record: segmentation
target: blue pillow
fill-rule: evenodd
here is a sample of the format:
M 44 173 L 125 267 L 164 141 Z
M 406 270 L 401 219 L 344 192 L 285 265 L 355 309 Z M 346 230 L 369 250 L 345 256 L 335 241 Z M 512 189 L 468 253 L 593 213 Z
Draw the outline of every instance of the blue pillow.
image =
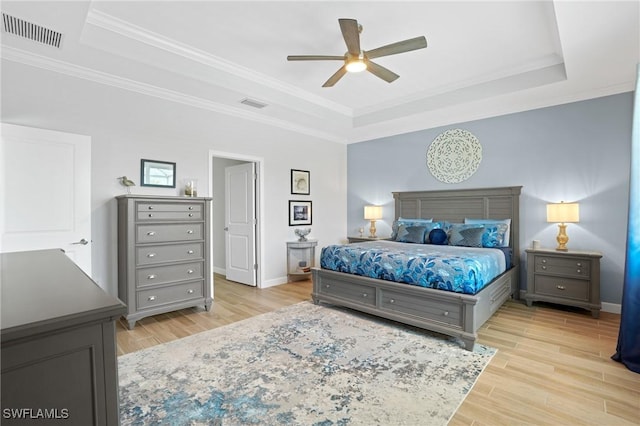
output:
M 438 228 L 431 230 L 431 231 L 428 236 L 428 240 L 430 244 L 441 245 L 446 245 L 447 243 L 447 234 L 443 229 Z
M 498 223 L 502 223 L 506 225 L 506 229 L 503 240 L 502 245 L 498 246 L 492 246 L 495 247 L 508 247 L 510 242 L 510 237 L 511 219 L 481 219 L 465 218 L 465 224 L 474 224 L 493 225 Z
M 482 247 L 482 238 L 484 231 L 484 225 L 475 225 L 453 224 L 451 227 L 449 234 L 449 245 L 457 246 L 476 247 Z
M 484 224 L 484 232 L 482 235 L 482 246 L 489 248 L 503 247 L 508 246 L 508 241 L 505 242 L 508 226 L 504 223 L 490 223 Z
M 393 222 L 392 227 L 392 232 L 391 239 L 396 240 L 398 230 L 400 225 L 411 226 L 424 226 L 429 223 L 433 222 L 433 219 L 417 219 L 419 218 L 411 219 L 399 217 L 396 221 Z

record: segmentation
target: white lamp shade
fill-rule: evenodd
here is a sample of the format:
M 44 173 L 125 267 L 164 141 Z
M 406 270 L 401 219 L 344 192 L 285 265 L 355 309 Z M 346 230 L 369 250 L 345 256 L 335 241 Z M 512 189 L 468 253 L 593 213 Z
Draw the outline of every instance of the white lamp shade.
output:
M 369 205 L 364 207 L 364 219 L 367 220 L 378 220 L 382 219 L 382 207 L 380 206 Z
M 556 223 L 572 223 L 579 222 L 579 203 L 566 203 L 562 202 L 560 203 L 555 203 L 547 204 L 547 222 Z

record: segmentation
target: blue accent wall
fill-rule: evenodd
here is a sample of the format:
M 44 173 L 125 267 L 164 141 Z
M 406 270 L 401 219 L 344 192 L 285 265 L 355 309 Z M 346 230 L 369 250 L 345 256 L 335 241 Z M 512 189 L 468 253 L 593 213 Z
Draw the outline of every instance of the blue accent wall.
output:
M 384 205 L 384 219 L 376 223 L 379 236 L 389 236 L 394 215 L 392 191 L 451 189 L 522 185 L 521 206 L 521 251 L 530 246 L 533 239 L 541 240 L 541 247 L 556 247 L 557 225 L 546 222 L 546 203 L 563 201 L 580 203 L 580 223 L 568 224 L 569 249 L 602 252 L 601 269 L 601 298 L 604 303 L 620 304 L 624 277 L 625 251 L 627 225 L 633 104 L 633 93 L 616 95 L 425 130 L 352 144 L 347 148 L 347 223 L 349 235 L 358 235 L 358 228 L 368 228 L 368 222 L 363 219 L 363 205 L 368 204 Z M 482 144 L 483 159 L 476 173 L 467 180 L 457 184 L 442 183 L 433 177 L 426 166 L 426 152 L 432 141 L 443 131 L 456 128 L 464 129 L 474 134 Z M 523 265 L 523 287 L 526 283 Z

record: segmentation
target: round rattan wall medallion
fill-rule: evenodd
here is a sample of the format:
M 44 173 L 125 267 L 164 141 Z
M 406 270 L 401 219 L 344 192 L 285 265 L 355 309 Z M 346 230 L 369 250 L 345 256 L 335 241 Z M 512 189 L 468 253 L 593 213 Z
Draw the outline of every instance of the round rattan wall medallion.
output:
M 432 175 L 441 182 L 450 183 L 458 183 L 466 180 L 472 176 L 477 170 L 482 159 L 482 146 L 476 137 L 471 133 L 467 131 L 459 129 L 452 129 L 444 132 L 437 136 L 428 148 L 427 155 L 427 165 Z

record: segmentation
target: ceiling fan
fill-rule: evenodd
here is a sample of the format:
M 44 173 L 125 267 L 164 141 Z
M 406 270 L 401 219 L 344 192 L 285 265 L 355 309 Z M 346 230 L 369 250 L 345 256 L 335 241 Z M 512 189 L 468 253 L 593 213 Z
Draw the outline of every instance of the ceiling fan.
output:
M 344 65 L 323 84 L 323 87 L 331 87 L 337 83 L 347 72 L 358 72 L 367 70 L 378 77 L 390 83 L 396 80 L 400 76 L 389 70 L 371 61 L 370 59 L 402 53 L 427 47 L 426 37 L 422 36 L 390 44 L 367 51 L 362 50 L 360 44 L 360 33 L 363 27 L 354 19 L 339 19 L 340 28 L 347 47 L 347 52 L 342 56 L 314 55 L 293 55 L 287 56 L 287 61 L 344 60 Z

